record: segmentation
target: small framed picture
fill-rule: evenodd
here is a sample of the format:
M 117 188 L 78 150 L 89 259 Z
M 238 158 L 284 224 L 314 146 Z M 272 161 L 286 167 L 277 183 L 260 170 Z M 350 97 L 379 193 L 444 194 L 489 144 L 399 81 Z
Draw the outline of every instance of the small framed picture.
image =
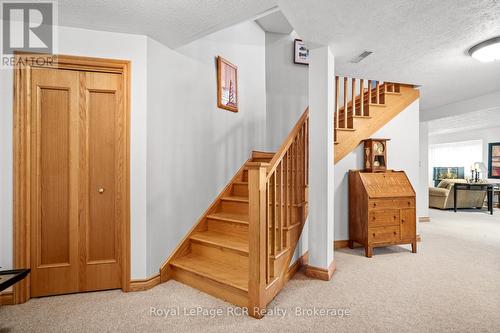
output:
M 295 64 L 299 64 L 308 65 L 309 63 L 309 50 L 305 45 L 302 40 L 298 39 L 294 39 L 294 62 Z
M 217 99 L 218 107 L 227 110 L 234 112 L 238 112 L 238 106 L 237 71 L 237 67 L 222 57 L 218 56 L 217 59 Z

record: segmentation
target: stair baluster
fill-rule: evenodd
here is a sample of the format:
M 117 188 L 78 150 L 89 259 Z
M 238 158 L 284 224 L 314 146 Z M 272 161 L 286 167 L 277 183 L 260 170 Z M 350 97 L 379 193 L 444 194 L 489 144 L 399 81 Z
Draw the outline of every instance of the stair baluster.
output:
M 285 276 L 303 227 L 307 212 L 307 196 L 308 178 L 306 174 L 308 167 L 308 111 L 307 109 L 288 137 L 269 163 L 255 162 L 247 163 L 248 170 L 249 198 L 249 284 L 248 288 L 249 306 L 249 311 L 252 316 L 260 318 L 266 306 L 282 288 L 285 282 Z

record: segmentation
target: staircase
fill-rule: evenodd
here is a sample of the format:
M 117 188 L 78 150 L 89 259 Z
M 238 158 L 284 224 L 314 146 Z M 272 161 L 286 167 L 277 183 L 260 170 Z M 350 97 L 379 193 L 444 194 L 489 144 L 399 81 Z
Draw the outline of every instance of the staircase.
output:
M 370 137 L 412 103 L 419 98 L 419 91 L 412 85 L 388 82 L 383 82 L 372 80 L 368 80 L 336 76 L 336 104 L 334 112 L 335 129 L 334 134 L 335 148 L 335 164 L 350 153 L 360 144 L 362 140 Z M 367 85 L 365 88 L 365 81 Z
M 308 159 L 308 110 L 306 110 L 285 141 L 276 153 L 253 152 L 251 157 L 240 169 L 186 236 L 161 268 L 161 283 L 173 279 L 241 307 L 247 308 L 251 316 L 259 318 L 264 315 L 266 306 L 282 289 L 288 278 L 287 272 L 307 215 Z

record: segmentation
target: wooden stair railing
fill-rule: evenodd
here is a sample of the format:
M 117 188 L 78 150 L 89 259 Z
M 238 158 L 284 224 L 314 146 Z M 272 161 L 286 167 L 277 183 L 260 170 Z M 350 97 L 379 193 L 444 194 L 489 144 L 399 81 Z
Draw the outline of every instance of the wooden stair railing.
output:
M 250 315 L 259 318 L 263 316 L 267 305 L 283 287 L 289 277 L 287 273 L 307 215 L 309 119 L 307 109 L 280 148 L 276 153 L 253 152 L 251 157 L 241 168 L 188 233 L 160 269 L 161 283 L 173 279 L 239 306 L 247 308 Z
M 306 110 L 285 141 L 269 163 L 254 162 L 249 164 L 249 261 L 249 310 L 251 315 L 257 318 L 262 316 L 267 305 L 283 287 L 285 282 L 285 275 L 287 271 L 307 216 L 308 189 L 309 119 L 309 112 Z
M 335 163 L 336 163 L 354 149 L 363 139 L 367 138 L 374 133 L 410 104 L 412 102 L 419 97 L 419 92 L 411 85 L 396 83 L 336 76 L 335 81 L 335 90 L 334 131 L 335 153 Z M 383 109 L 384 114 L 381 113 Z

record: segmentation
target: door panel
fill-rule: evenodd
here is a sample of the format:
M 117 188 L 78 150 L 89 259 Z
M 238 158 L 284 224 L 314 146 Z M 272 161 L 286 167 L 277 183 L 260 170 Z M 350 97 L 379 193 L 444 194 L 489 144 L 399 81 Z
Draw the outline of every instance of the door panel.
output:
M 415 240 L 416 238 L 416 213 L 415 208 L 409 208 L 407 209 L 402 209 L 401 212 L 401 239 L 404 240 Z
M 82 290 L 99 290 L 117 288 L 121 288 L 121 254 L 120 250 L 124 220 L 125 198 L 125 181 L 124 176 L 125 158 L 124 154 L 125 136 L 121 75 L 104 73 L 81 72 L 82 93 L 81 140 L 81 149 L 87 151 L 86 162 L 82 164 L 80 172 L 82 183 L 87 185 L 80 190 L 82 202 L 87 208 L 81 217 L 80 234 L 81 243 L 85 243 L 86 247 L 82 251 L 80 286 Z
M 127 202 L 126 174 L 127 170 L 126 159 L 127 131 L 123 92 L 123 78 L 121 74 L 33 68 L 31 74 L 31 161 L 35 162 L 30 170 L 31 202 L 31 297 L 119 288 L 122 284 L 123 247 L 126 243 L 125 230 Z
M 115 117 L 116 102 L 115 92 L 104 92 L 90 91 L 88 95 L 89 151 L 89 217 L 87 245 L 88 251 L 87 263 L 105 260 L 117 262 L 115 235 L 117 229 L 115 221 Z
M 31 152 L 34 163 L 31 172 L 32 199 L 31 230 L 32 234 L 31 241 L 32 268 L 31 277 L 32 297 L 74 292 L 78 291 L 78 243 L 77 170 L 78 155 L 76 122 L 78 114 L 78 76 L 76 72 L 45 69 L 32 69 L 32 123 Z

